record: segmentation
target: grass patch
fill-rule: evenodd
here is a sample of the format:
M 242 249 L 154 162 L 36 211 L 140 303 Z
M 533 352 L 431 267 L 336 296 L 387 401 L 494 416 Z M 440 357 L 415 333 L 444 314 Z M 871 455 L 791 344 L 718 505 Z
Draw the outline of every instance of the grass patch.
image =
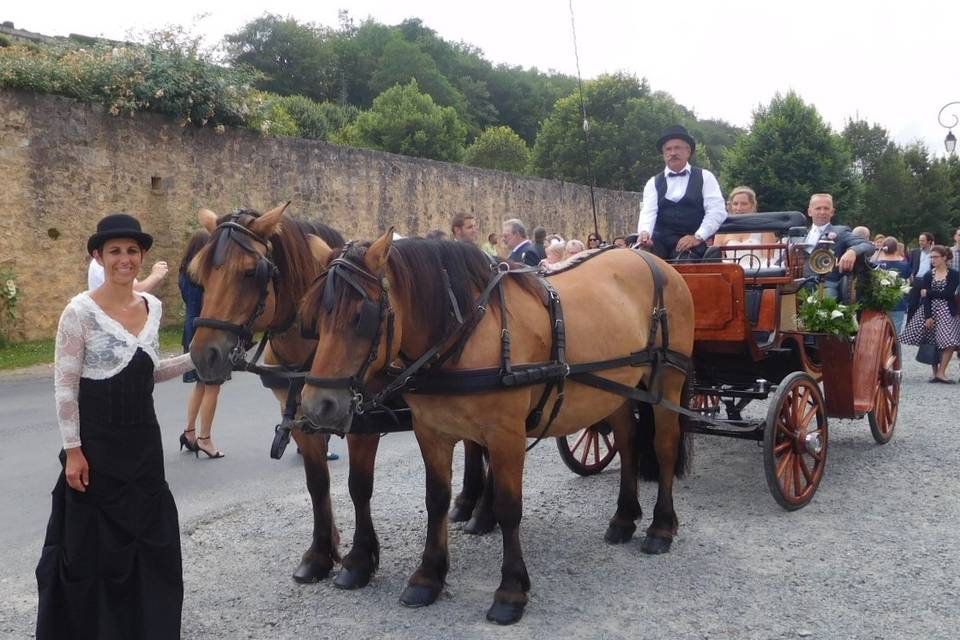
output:
M 33 366 L 39 364 L 48 364 L 53 362 L 55 342 L 53 338 L 40 340 L 6 344 L 0 347 L 0 370 L 9 370 Z M 160 331 L 160 349 L 162 353 L 181 353 L 182 324 L 163 326 Z

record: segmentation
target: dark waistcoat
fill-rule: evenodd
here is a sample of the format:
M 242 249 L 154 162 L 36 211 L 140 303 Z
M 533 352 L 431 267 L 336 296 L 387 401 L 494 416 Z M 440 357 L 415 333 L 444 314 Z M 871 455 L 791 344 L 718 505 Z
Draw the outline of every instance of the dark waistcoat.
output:
M 658 198 L 658 212 L 654 232 L 660 231 L 664 233 L 686 235 L 695 233 L 702 223 L 705 213 L 703 202 L 703 172 L 699 167 L 691 167 L 687 190 L 679 201 L 674 202 L 666 198 L 667 188 L 667 177 L 662 172 L 654 179 Z

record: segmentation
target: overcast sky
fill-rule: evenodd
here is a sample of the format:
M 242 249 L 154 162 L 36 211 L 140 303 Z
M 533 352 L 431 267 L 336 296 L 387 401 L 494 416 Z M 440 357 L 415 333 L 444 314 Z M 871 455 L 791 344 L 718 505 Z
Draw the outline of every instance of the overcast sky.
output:
M 681 2 L 573 0 L 582 73 L 585 78 L 622 69 L 647 78 L 654 89 L 667 91 L 702 118 L 717 118 L 746 127 L 757 104 L 767 104 L 775 93 L 794 90 L 814 105 L 837 131 L 853 116 L 883 125 L 902 144 L 921 138 L 936 154 L 942 154 L 945 131 L 938 123 L 938 110 L 949 101 L 960 100 L 959 3 L 942 0 L 807 0 L 799 3 L 776 0 L 685 0 Z M 268 4 L 218 0 L 158 0 L 154 2 L 53 2 L 37 0 L 0 8 L 0 20 L 14 22 L 17 27 L 52 35 L 75 33 L 121 39 L 133 32 L 195 22 L 199 5 L 207 15 L 195 24 L 211 45 L 266 11 L 335 27 L 339 8 L 347 8 L 356 21 L 369 16 L 388 25 L 416 16 L 446 39 L 464 41 L 482 49 L 490 61 L 576 73 L 569 0 L 485 0 L 478 2 L 427 0 L 310 0 L 274 0 Z M 960 115 L 960 104 L 951 111 Z

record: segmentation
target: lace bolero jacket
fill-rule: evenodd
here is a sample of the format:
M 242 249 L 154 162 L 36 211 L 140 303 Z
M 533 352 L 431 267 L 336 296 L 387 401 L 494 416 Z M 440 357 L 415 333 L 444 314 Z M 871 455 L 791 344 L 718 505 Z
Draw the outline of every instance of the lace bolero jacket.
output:
M 55 354 L 54 385 L 59 427 L 64 449 L 80 446 L 78 392 L 81 377 L 98 380 L 110 378 L 123 370 L 140 347 L 154 362 L 154 379 L 158 382 L 171 379 L 195 368 L 188 354 L 161 360 L 159 356 L 159 331 L 162 308 L 160 300 L 148 293 L 137 293 L 147 301 L 148 316 L 144 327 L 138 335 L 131 334 L 120 323 L 108 316 L 90 296 L 88 291 L 74 297 L 62 313 L 57 332 Z

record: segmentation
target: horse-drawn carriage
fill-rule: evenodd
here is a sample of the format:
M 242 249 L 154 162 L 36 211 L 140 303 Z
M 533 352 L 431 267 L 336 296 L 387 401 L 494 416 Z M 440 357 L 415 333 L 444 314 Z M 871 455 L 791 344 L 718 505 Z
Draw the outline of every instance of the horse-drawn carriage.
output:
M 490 260 L 473 245 L 419 240 L 393 242 L 391 230 L 372 243 L 335 246 L 304 223 L 280 224 L 285 206 L 267 213 L 241 212 L 222 217 L 203 210 L 199 218 L 214 236 L 190 268 L 205 286 L 204 309 L 191 350 L 202 379 L 219 383 L 236 367 L 273 375 L 290 386 L 274 389 L 287 409 L 273 443 L 277 457 L 291 432 L 301 450 L 314 513 L 313 539 L 293 577 L 302 583 L 323 579 L 341 561 L 335 584 L 348 590 L 366 586 L 378 565 L 380 548 L 369 511 L 378 434 L 414 427 L 426 467 L 427 538 L 422 559 L 399 600 L 408 607 L 426 606 L 438 598 L 447 572 L 447 515 L 453 445 L 459 440 L 482 443 L 489 452 L 492 509 L 504 540 L 502 580 L 486 617 L 503 625 L 520 620 L 530 586 L 518 538 L 526 438 L 568 437 L 588 425 L 571 447 L 561 440 L 561 454 L 579 472 L 600 470 L 613 458 L 613 437 L 622 460 L 617 508 L 604 536 L 609 543 L 629 542 L 642 515 L 635 485 L 638 477 L 659 480 L 658 498 L 640 550 L 649 553 L 667 553 L 679 526 L 672 498 L 673 480 L 686 466 L 679 414 L 692 418 L 688 430 L 764 441 L 769 484 L 781 505 L 794 509 L 809 501 L 822 476 L 827 444 L 827 417 L 869 416 L 876 439 L 883 443 L 892 435 L 899 393 L 899 345 L 886 316 L 865 314 L 855 343 L 819 341 L 814 350 L 796 324 L 796 300 L 804 281 L 799 249 L 786 242 L 756 246 L 773 266 L 732 263 L 721 255 L 716 262 L 676 265 L 676 271 L 645 252 L 611 248 L 586 254 L 574 267 L 545 275 Z M 357 522 L 351 552 L 340 561 L 330 498 L 323 432 L 347 436 L 350 457 L 349 487 Z M 800 214 L 740 217 L 760 230 L 785 233 L 804 222 Z M 268 347 L 268 368 L 244 359 L 254 332 L 263 330 Z M 766 421 L 742 418 L 744 406 L 774 394 Z M 593 458 L 578 453 L 577 442 L 590 444 Z M 604 331 L 597 331 L 596 317 L 604 317 Z M 493 402 L 499 411 L 482 410 Z
M 790 242 L 806 235 L 804 215 L 795 213 L 746 214 L 729 219 L 719 232 L 773 232 L 781 240 L 772 244 L 730 245 L 709 252 L 706 261 L 674 264 L 689 286 L 695 302 L 694 374 L 688 405 L 702 417 L 689 420 L 684 429 L 689 432 L 762 441 L 766 482 L 776 501 L 787 510 L 799 509 L 811 500 L 823 476 L 828 448 L 828 418 L 868 418 L 871 434 L 880 445 L 890 441 L 896 422 L 900 389 L 900 348 L 894 327 L 884 312 L 863 311 L 857 335 L 851 340 L 804 332 L 797 326 L 797 308 L 807 294 L 811 260 L 815 271 L 824 274 L 834 267 L 829 253 L 822 252 L 809 256 L 802 245 Z M 595 425 L 573 436 L 557 439 L 563 460 L 576 472 L 585 475 L 601 471 L 617 454 L 605 425 Z M 765 416 L 744 418 L 744 410 L 751 402 L 770 399 Z

